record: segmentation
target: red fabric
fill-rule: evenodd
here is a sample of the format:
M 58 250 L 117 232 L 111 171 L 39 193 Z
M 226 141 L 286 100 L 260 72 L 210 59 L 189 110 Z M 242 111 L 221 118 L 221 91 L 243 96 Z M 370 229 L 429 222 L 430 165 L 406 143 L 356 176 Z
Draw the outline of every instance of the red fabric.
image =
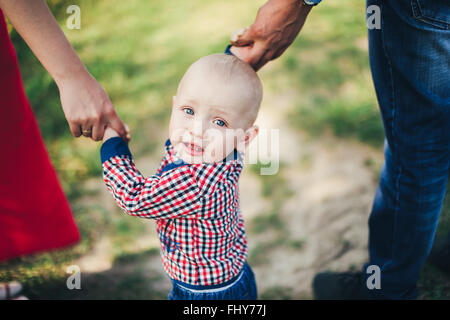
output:
M 60 185 L 55 171 L 49 159 L 35 118 L 29 103 L 26 98 L 13 46 L 9 38 L 6 23 L 2 12 L 0 10 L 0 261 L 26 254 L 62 247 L 77 242 L 80 238 L 79 232 L 73 219 L 69 205 Z

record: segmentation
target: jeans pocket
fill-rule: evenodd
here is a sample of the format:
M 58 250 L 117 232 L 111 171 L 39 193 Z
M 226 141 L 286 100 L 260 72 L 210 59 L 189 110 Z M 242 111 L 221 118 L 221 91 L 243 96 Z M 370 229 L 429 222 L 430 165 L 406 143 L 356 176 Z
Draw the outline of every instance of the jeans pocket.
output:
M 446 30 L 450 29 L 449 25 L 450 23 L 450 1 L 446 0 L 411 0 L 411 4 L 413 16 L 416 20 L 420 21 L 428 25 L 441 29 Z

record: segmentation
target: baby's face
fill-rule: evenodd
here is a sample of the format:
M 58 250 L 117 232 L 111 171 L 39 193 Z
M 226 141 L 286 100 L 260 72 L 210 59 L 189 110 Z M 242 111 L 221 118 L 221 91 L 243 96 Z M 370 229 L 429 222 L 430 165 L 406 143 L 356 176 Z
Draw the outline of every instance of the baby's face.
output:
M 202 76 L 201 72 L 194 72 L 184 77 L 178 89 L 177 95 L 173 99 L 173 103 L 169 131 L 169 136 L 173 146 L 181 158 L 188 163 L 209 163 L 221 161 L 236 149 L 242 153 L 250 141 L 257 133 L 258 128 L 253 126 L 254 115 L 250 109 L 253 101 L 249 101 L 248 89 L 245 84 L 226 84 L 219 79 L 215 79 Z

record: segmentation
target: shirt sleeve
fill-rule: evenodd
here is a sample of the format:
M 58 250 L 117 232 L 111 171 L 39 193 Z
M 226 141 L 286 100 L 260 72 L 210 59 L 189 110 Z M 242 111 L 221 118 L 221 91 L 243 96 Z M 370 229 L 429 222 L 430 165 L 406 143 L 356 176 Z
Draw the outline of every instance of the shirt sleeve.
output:
M 197 210 L 201 204 L 203 195 L 191 167 L 187 165 L 180 166 L 168 171 L 164 172 L 161 176 L 155 175 L 145 178 L 136 168 L 130 152 L 125 141 L 118 137 L 107 140 L 103 145 L 101 151 L 101 155 L 103 171 L 103 177 L 108 190 L 110 191 L 118 205 L 122 208 L 124 212 L 130 215 L 144 218 L 161 219 L 159 218 L 169 219 L 189 215 L 194 215 L 200 210 Z

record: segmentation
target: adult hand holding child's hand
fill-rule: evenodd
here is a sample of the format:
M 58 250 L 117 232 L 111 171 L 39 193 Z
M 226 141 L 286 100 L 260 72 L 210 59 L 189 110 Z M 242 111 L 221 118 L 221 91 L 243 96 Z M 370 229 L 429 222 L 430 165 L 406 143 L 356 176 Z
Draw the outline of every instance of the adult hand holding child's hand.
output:
M 57 81 L 60 93 L 62 107 L 71 130 L 73 136 L 77 137 L 81 135 L 91 138 L 97 142 L 103 138 L 106 126 L 114 128 L 116 133 L 126 140 L 128 132 L 125 126 L 118 116 L 107 94 L 103 88 L 86 70 L 77 75 L 72 75 L 66 79 Z
M 110 127 L 107 127 L 104 132 L 103 139 L 103 143 L 109 139 L 115 137 L 119 137 L 119 135 L 116 130 Z M 126 132 L 125 137 L 125 141 L 129 142 L 131 138 L 129 129 L 127 125 L 125 123 L 125 128 Z

